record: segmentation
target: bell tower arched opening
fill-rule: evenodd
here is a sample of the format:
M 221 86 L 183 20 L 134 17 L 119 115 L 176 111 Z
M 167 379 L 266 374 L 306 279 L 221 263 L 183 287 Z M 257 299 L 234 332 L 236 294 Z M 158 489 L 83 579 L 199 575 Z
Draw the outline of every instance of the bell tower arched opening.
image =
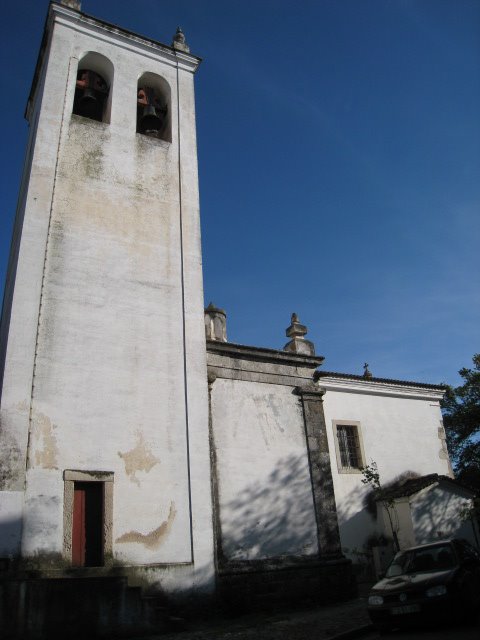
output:
M 139 78 L 137 88 L 137 133 L 160 139 L 168 142 L 172 142 L 171 125 L 171 93 L 170 86 L 167 81 L 157 74 L 146 72 Z
M 104 56 L 95 52 L 89 52 L 80 59 L 78 66 L 73 109 L 73 113 L 93 120 L 106 123 L 110 123 L 111 101 L 111 90 L 113 81 L 114 69 L 112 63 Z

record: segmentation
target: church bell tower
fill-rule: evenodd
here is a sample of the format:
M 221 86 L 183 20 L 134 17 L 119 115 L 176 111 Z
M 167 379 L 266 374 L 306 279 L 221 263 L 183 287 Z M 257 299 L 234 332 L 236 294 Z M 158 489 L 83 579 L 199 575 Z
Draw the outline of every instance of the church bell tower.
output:
M 3 372 L 1 403 L 1 437 L 0 501 L 11 522 L 11 532 L 0 553 L 40 562 L 47 558 L 53 571 L 65 567 L 168 567 L 169 575 L 178 570 L 187 584 L 202 581 L 209 590 L 213 572 L 213 554 L 208 439 L 208 413 L 194 95 L 194 76 L 201 59 L 191 54 L 180 28 L 168 46 L 83 14 L 78 1 L 51 2 L 27 108 L 30 137 L 16 220 L 2 320 L 0 367 Z

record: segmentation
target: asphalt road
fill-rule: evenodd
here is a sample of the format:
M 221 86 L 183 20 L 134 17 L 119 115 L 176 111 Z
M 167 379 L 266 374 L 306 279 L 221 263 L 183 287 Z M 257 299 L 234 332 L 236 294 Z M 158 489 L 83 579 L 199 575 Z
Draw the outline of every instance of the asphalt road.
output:
M 362 637 L 362 640 L 376 640 L 380 638 L 383 640 L 479 640 L 480 636 L 480 624 L 467 626 L 458 626 L 438 627 L 430 629 L 409 629 L 393 631 L 386 635 L 381 635 L 375 632 Z

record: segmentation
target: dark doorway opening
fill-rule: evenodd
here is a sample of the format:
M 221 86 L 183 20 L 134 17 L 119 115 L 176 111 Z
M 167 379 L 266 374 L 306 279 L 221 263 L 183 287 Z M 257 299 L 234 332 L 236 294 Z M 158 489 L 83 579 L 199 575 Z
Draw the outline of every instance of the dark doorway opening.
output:
M 103 566 L 104 562 L 103 555 L 103 537 L 104 491 L 104 484 L 100 482 L 74 482 L 74 489 L 73 519 L 72 528 L 72 565 L 83 567 Z

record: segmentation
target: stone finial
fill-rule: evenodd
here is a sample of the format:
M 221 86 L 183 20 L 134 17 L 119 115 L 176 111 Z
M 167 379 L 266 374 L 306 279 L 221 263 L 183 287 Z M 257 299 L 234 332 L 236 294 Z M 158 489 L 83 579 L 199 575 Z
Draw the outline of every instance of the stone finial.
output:
M 307 355 L 315 355 L 315 349 L 314 344 L 310 341 L 305 339 L 304 337 L 307 333 L 307 327 L 301 324 L 297 314 L 293 313 L 291 317 L 291 324 L 286 330 L 286 336 L 292 339 L 284 346 L 284 350 L 287 351 Z
M 174 37 L 172 43 L 172 47 L 179 50 L 189 53 L 190 51 L 189 47 L 186 42 L 185 36 L 180 26 L 178 26 Z
M 80 11 L 81 9 L 81 0 L 60 0 L 61 4 L 70 8 Z
M 364 363 L 364 370 L 363 377 L 369 379 L 373 377 L 373 376 L 369 369 L 367 368 L 369 367 L 368 363 Z
M 226 329 L 226 315 L 225 311 L 214 306 L 212 302 L 211 302 L 205 310 L 205 331 L 207 340 L 213 340 L 227 342 Z

